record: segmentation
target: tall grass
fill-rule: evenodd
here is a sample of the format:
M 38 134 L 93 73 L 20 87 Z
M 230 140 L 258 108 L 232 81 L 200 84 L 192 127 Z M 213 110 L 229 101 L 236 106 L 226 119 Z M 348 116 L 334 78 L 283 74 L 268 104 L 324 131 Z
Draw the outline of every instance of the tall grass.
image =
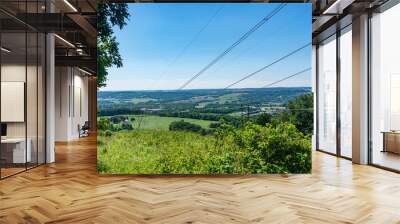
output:
M 160 130 L 137 130 L 131 131 L 114 132 L 112 136 L 99 135 L 98 140 L 98 169 L 99 173 L 138 174 L 196 174 L 219 173 L 243 173 L 243 168 L 241 165 L 241 154 L 232 142 L 221 145 L 216 143 L 216 139 L 212 136 L 203 136 L 196 133 L 186 132 L 176 132 Z
M 107 131 L 98 135 L 98 169 L 99 173 L 123 174 L 235 174 L 258 173 L 308 173 L 311 169 L 311 142 L 309 136 L 305 136 L 292 124 L 285 123 L 274 126 L 270 125 L 264 126 L 249 123 L 245 127 L 238 129 L 228 125 L 223 125 L 212 135 L 201 135 L 197 133 L 182 131 L 150 130 L 138 130 L 113 132 Z

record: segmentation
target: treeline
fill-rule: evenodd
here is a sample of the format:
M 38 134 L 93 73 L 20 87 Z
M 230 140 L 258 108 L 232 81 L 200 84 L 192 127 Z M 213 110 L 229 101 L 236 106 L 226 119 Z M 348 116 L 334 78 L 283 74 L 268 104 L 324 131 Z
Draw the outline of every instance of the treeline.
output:
M 99 116 L 110 116 L 111 123 L 118 123 L 122 121 L 133 121 L 128 117 L 123 115 L 127 114 L 134 115 L 140 115 L 147 114 L 156 115 L 164 117 L 170 117 L 187 118 L 212 121 L 215 121 L 216 125 L 221 122 L 226 123 L 238 128 L 244 125 L 245 123 L 250 122 L 261 125 L 271 124 L 276 126 L 277 124 L 287 122 L 294 124 L 296 128 L 305 134 L 312 134 L 313 126 L 313 94 L 303 94 L 292 100 L 289 100 L 286 106 L 287 110 L 275 114 L 263 113 L 246 116 L 248 111 L 251 115 L 254 111 L 250 108 L 247 112 L 246 108 L 243 116 L 237 116 L 225 115 L 210 113 L 186 112 L 166 111 L 147 111 L 145 114 L 143 110 L 127 109 L 108 109 L 99 111 Z M 121 129 L 122 124 L 116 128 Z
M 117 109 L 104 109 L 98 110 L 98 116 L 107 116 L 124 115 L 138 115 L 143 114 L 143 111 L 139 109 L 120 108 L 115 108 Z
M 214 134 L 214 130 L 212 129 L 205 129 L 203 128 L 199 125 L 188 122 L 186 122 L 183 120 L 179 121 L 176 121 L 172 122 L 169 126 L 169 130 L 172 131 L 188 131 L 198 133 L 202 135 Z
M 252 116 L 245 116 L 245 120 L 238 119 L 243 122 L 235 123 L 231 123 L 228 121 L 226 122 L 236 127 L 243 126 L 242 125 L 249 122 L 263 126 L 270 124 L 275 127 L 282 123 L 291 123 L 301 132 L 306 135 L 311 135 L 313 130 L 313 118 L 314 120 L 313 111 L 313 94 L 309 94 L 303 94 L 292 100 L 289 100 L 287 104 L 287 109 L 281 112 L 275 113 L 276 114 L 263 113 Z
M 222 115 L 216 114 L 197 113 L 195 113 L 197 112 L 159 112 L 158 115 L 162 117 L 171 117 L 188 118 L 197 119 L 214 121 L 218 121 L 221 119 Z
M 112 116 L 114 117 L 106 118 L 102 118 L 98 119 L 97 126 L 99 132 L 107 132 L 106 135 L 111 135 L 111 132 L 125 130 L 132 130 L 134 129 L 132 123 L 135 119 L 136 118 L 132 118 L 125 116 Z
M 269 123 L 283 123 L 285 122 L 293 124 L 298 130 L 307 135 L 311 135 L 313 130 L 313 121 L 314 117 L 313 112 L 313 94 L 304 94 L 299 96 L 293 100 L 289 100 L 287 106 L 287 110 L 276 114 L 270 117 Z M 265 117 L 259 120 L 269 120 Z
M 218 122 L 223 121 L 231 124 L 236 127 L 239 127 L 243 122 L 241 118 L 228 115 L 214 114 L 199 113 L 193 112 L 161 112 L 157 115 L 164 117 L 172 117 L 187 118 L 203 120 L 214 121 Z

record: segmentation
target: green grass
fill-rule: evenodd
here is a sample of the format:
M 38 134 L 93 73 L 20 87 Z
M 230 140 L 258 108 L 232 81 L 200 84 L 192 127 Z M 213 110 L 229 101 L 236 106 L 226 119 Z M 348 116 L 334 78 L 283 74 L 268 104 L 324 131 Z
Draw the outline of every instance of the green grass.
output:
M 293 124 L 286 123 L 280 124 L 275 127 L 269 125 L 263 126 L 250 123 L 240 129 L 235 129 L 231 126 L 225 126 L 217 131 L 212 135 L 202 135 L 193 132 L 157 130 L 137 130 L 112 132 L 108 130 L 98 132 L 97 157 L 97 168 L 99 173 L 120 174 L 235 174 L 258 173 L 308 173 L 311 169 L 311 139 L 299 132 Z
M 134 116 L 135 120 L 133 124 L 134 129 L 138 129 L 151 130 L 155 129 L 162 130 L 168 130 L 170 123 L 176 121 L 184 120 L 184 121 L 199 125 L 203 127 L 204 128 L 209 128 L 209 124 L 214 122 L 211 121 L 195 119 L 185 118 L 169 117 L 165 117 L 146 115 L 128 115 L 133 118 Z
M 241 154 L 235 150 L 235 146 L 227 142 L 222 146 L 217 146 L 216 139 L 212 136 L 202 136 L 196 133 L 184 132 L 177 132 L 158 130 L 138 130 L 134 131 L 128 131 L 116 132 L 110 137 L 98 135 L 98 170 L 100 173 L 123 174 L 200 174 L 223 173 L 241 173 Z

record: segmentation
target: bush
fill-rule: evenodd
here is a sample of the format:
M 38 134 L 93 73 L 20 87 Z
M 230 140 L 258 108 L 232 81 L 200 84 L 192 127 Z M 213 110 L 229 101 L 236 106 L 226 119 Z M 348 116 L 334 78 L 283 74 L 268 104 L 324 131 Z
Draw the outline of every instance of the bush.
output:
M 203 128 L 199 125 L 190 123 L 183 120 L 179 121 L 176 121 L 172 122 L 169 126 L 169 130 L 172 131 L 187 131 L 196 132 L 200 133 L 201 132 Z
M 232 138 L 239 149 L 244 151 L 244 166 L 247 173 L 309 173 L 311 170 L 311 140 L 298 130 L 293 124 L 287 123 L 278 124 L 274 127 L 268 124 L 264 126 L 251 123 L 247 123 L 242 129 L 235 129 L 231 126 L 223 124 L 217 132 L 217 138 L 221 145 L 222 144 L 227 141 L 227 138 Z
M 215 128 L 213 129 L 220 127 L 221 123 L 217 122 L 219 123 L 213 122 L 215 123 L 210 123 L 209 126 L 209 128 Z
M 131 122 L 135 120 L 135 119 L 136 118 L 127 116 L 121 115 L 115 115 L 117 116 L 113 116 L 109 118 L 112 123 L 117 124 L 124 122 Z
M 112 135 L 112 131 L 108 130 L 107 129 L 104 133 L 105 136 L 107 137 L 111 137 Z
M 263 113 L 259 115 L 258 114 L 255 118 L 255 121 L 254 121 L 256 124 L 264 126 L 265 125 L 268 123 L 270 123 L 272 118 L 272 115 L 271 115 L 267 113 Z
M 133 130 L 133 127 L 131 123 L 129 122 L 123 122 L 121 128 L 124 130 Z
M 238 129 L 231 125 L 222 123 L 220 128 L 215 129 L 215 134 L 202 136 L 201 134 L 188 131 L 143 130 L 116 132 L 106 131 L 97 138 L 102 143 L 98 145 L 99 171 L 106 173 L 164 174 L 199 174 L 234 173 L 238 174 L 277 173 L 309 173 L 311 169 L 311 141 L 292 124 L 287 123 L 279 124 L 275 127 L 268 125 L 264 126 L 248 123 L 242 128 Z
M 206 129 L 202 128 L 202 131 L 201 129 L 200 134 L 204 136 L 207 135 L 213 135 L 215 133 L 215 129 Z
M 112 127 L 110 120 L 111 119 L 105 118 L 100 118 L 98 121 L 98 122 L 97 126 L 100 131 L 105 131 L 111 129 Z

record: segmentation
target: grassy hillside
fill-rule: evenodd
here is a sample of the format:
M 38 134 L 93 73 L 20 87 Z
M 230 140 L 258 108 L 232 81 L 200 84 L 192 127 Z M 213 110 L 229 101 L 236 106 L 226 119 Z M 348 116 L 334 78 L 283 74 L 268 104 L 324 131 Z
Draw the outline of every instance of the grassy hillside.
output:
M 285 123 L 275 126 L 262 126 L 248 123 L 243 129 L 234 129 L 231 125 L 219 130 L 213 135 L 201 135 L 197 133 L 185 131 L 145 130 L 122 131 L 110 133 L 102 132 L 98 134 L 98 172 L 103 173 L 136 174 L 235 174 L 258 173 L 303 173 L 310 172 L 311 166 L 311 140 L 296 129 L 294 125 Z
M 106 113 L 98 118 L 98 172 L 103 173 L 142 174 L 232 174 L 261 173 L 308 173 L 311 169 L 311 156 L 312 110 L 302 110 L 312 108 L 313 96 L 309 94 L 300 96 L 286 105 L 271 104 L 267 106 L 247 107 L 248 116 L 243 116 L 239 107 L 234 110 L 237 105 L 229 108 L 216 102 L 214 109 L 210 108 L 211 104 L 207 104 L 208 109 L 194 111 L 186 108 L 194 105 L 185 103 L 188 99 L 178 99 L 184 95 L 176 92 L 167 94 L 171 101 L 162 105 L 173 109 L 167 109 L 163 112 L 156 108 L 144 108 L 136 110 L 127 110 L 113 111 L 118 113 Z M 212 97 L 218 98 L 224 102 L 236 102 L 236 98 L 250 95 L 229 93 L 215 96 L 195 96 L 197 100 L 207 100 Z M 289 108 L 290 112 L 279 112 L 279 108 Z M 172 105 L 177 99 L 182 101 L 181 105 Z M 210 129 L 210 124 L 220 121 Z M 118 93 L 125 96 L 134 93 Z M 147 103 L 156 103 L 151 100 Z

